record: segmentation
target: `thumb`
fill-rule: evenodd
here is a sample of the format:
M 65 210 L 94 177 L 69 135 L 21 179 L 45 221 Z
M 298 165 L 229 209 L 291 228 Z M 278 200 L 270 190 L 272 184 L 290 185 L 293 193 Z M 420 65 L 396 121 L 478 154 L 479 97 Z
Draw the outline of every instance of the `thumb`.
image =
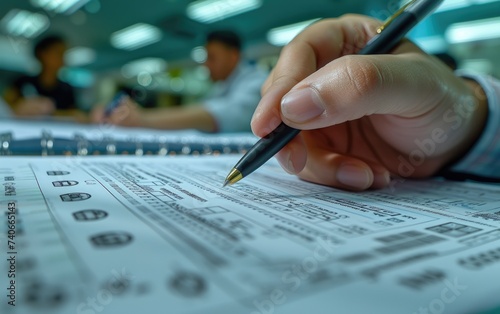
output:
M 416 117 L 430 111 L 446 96 L 448 88 L 443 88 L 439 81 L 442 73 L 453 74 L 449 70 L 428 56 L 420 53 L 407 53 L 398 55 L 362 56 L 358 55 L 345 56 L 334 60 L 299 83 L 282 98 L 281 111 L 283 122 L 293 127 L 301 129 L 318 129 L 375 114 L 390 114 L 397 115 L 407 118 Z

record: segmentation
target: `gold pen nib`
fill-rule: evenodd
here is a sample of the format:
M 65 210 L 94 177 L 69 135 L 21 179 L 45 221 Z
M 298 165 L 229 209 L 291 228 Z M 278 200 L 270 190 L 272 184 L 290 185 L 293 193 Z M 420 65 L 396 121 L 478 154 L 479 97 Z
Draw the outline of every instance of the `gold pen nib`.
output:
M 232 169 L 231 171 L 226 178 L 223 187 L 224 187 L 228 185 L 231 185 L 237 182 L 243 178 L 243 176 L 240 171 L 236 169 Z

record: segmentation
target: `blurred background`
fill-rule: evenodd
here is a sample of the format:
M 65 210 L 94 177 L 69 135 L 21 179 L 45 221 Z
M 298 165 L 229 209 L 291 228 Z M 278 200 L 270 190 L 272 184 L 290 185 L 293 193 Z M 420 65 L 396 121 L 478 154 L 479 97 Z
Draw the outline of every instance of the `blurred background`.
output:
M 199 97 L 209 89 L 210 83 L 207 71 L 203 66 L 205 55 L 203 47 L 205 35 L 208 31 L 218 29 L 233 29 L 243 37 L 245 57 L 270 70 L 276 62 L 281 48 L 302 28 L 319 18 L 336 17 L 346 13 L 360 13 L 384 20 L 400 7 L 402 0 L 141 0 L 1 0 L 0 5 L 0 90 L 4 90 L 11 81 L 23 74 L 36 74 L 40 67 L 32 55 L 33 43 L 43 36 L 57 34 L 66 38 L 70 47 L 65 55 L 66 65 L 59 76 L 76 88 L 79 108 L 89 110 L 94 104 L 109 100 L 118 88 L 128 88 L 143 106 L 173 106 Z M 451 55 L 456 61 L 458 68 L 480 71 L 500 78 L 500 0 L 446 0 L 439 10 L 416 27 L 408 36 L 431 54 L 444 53 Z

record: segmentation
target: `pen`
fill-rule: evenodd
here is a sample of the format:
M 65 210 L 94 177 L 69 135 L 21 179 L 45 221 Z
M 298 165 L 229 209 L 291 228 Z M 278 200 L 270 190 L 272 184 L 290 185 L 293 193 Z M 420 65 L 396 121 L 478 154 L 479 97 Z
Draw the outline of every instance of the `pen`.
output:
M 387 53 L 391 50 L 398 44 L 408 31 L 440 5 L 445 0 L 412 0 L 403 6 L 382 25 L 377 31 L 377 35 L 374 36 L 358 54 L 362 55 Z M 290 127 L 282 122 L 278 127 L 269 134 L 262 138 L 240 159 L 227 176 L 223 186 L 234 184 L 257 169 L 277 153 L 300 132 L 300 130 Z
M 120 105 L 124 98 L 128 96 L 125 92 L 121 91 L 119 91 L 114 97 L 106 106 L 104 110 L 104 117 L 109 117 L 114 110 Z

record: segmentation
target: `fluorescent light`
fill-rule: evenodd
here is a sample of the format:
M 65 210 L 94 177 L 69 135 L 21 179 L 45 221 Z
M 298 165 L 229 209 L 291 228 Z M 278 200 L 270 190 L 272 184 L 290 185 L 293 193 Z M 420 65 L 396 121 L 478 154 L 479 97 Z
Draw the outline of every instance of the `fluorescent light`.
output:
M 477 5 L 482 4 L 499 1 L 500 0 L 446 0 L 440 5 L 436 11 L 436 12 L 440 12 L 458 9 L 467 7 L 473 5 Z
M 167 69 L 167 63 L 165 60 L 158 58 L 144 58 L 128 63 L 122 67 L 122 75 L 127 78 L 131 78 L 140 74 L 141 73 L 147 73 L 151 74 L 163 72 Z
M 96 53 L 93 49 L 85 47 L 75 47 L 68 50 L 65 54 L 65 63 L 69 66 L 73 67 L 77 67 L 93 63 L 96 58 Z
M 268 42 L 274 45 L 279 46 L 283 46 L 287 44 L 298 34 L 307 27 L 320 19 L 318 18 L 284 26 L 276 28 L 271 29 L 267 34 L 267 38 Z
M 136 24 L 116 32 L 111 35 L 111 43 L 115 48 L 127 50 L 134 50 L 154 43 L 160 41 L 162 36 L 162 32 L 157 27 L 147 24 L 141 23 Z
M 43 8 L 45 10 L 68 15 L 74 13 L 84 5 L 88 3 L 91 0 L 31 0 L 31 2 L 34 6 Z
M 12 36 L 17 37 L 33 38 L 35 37 L 44 31 L 49 27 L 50 23 L 49 19 L 45 15 L 38 13 L 34 13 L 27 11 L 23 10 L 13 9 L 6 14 L 4 18 L 0 22 L 0 24 L 3 30 L 8 34 Z
M 259 8 L 262 4 L 262 0 L 199 0 L 189 4 L 187 8 L 187 15 L 192 19 L 204 23 L 210 23 L 225 19 L 231 16 L 237 15 L 245 12 Z
M 455 44 L 459 43 L 476 41 L 485 40 L 489 39 L 500 38 L 500 17 L 493 18 L 453 24 L 446 30 L 445 36 L 447 40 L 450 44 Z

